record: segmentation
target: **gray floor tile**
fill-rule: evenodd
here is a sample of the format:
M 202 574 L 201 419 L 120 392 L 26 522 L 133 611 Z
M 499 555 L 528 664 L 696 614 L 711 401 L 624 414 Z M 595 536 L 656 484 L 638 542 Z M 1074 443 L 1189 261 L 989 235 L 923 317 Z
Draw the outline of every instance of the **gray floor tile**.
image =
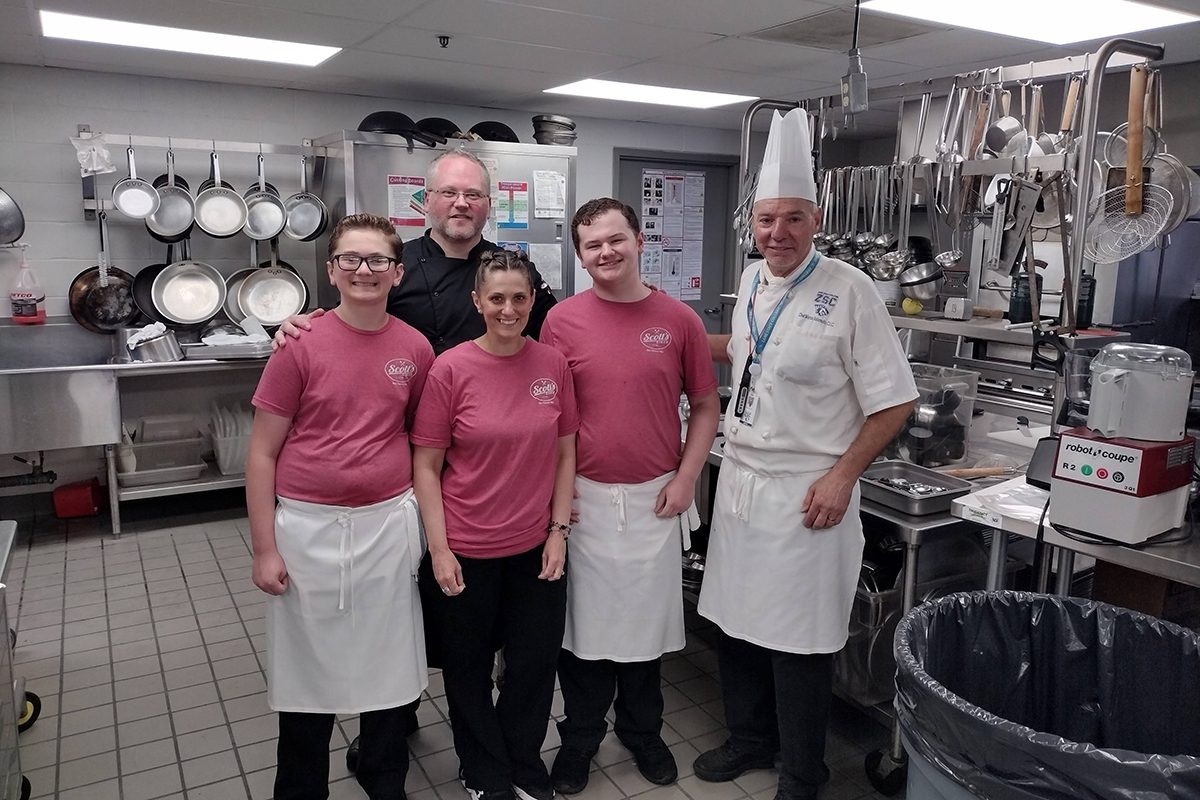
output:
M 182 759 L 188 760 L 229 750 L 234 746 L 227 726 L 220 726 L 176 736 L 176 740 Z
M 218 703 L 219 698 L 216 686 L 212 683 L 195 685 L 167 692 L 172 712 Z
M 189 760 L 182 762 L 185 786 L 188 790 L 189 796 L 195 796 L 192 790 L 196 787 L 214 783 L 236 776 L 240 776 L 240 769 L 234 753 L 232 750 L 224 752 Z
M 116 752 L 109 752 L 65 762 L 59 765 L 58 782 L 59 789 L 69 789 L 114 778 L 118 776 Z
M 60 760 L 64 762 L 95 755 L 114 750 L 117 744 L 115 729 L 111 727 L 106 727 L 84 733 L 63 737 L 59 742 Z M 21 758 L 24 765 L 27 747 L 22 743 L 21 752 Z
M 261 716 L 233 722 L 231 726 L 235 743 L 239 747 L 274 738 L 278 735 L 278 724 L 276 715 L 272 714 Z
M 69 673 L 95 667 L 108 666 L 111 660 L 108 652 L 102 648 L 78 652 L 65 652 L 62 661 L 62 672 Z
M 110 704 L 114 701 L 112 684 L 104 684 L 62 693 L 60 700 L 60 710 L 64 713 L 93 707 L 105 704 Z
M 120 753 L 120 761 L 122 774 L 127 775 L 174 764 L 178 761 L 178 756 L 175 741 L 169 738 L 166 738 L 132 746 L 123 746 Z
M 123 680 L 116 682 L 114 688 L 116 701 L 124 701 L 155 694 L 159 694 L 165 691 L 161 673 L 157 672 Z
M 259 770 L 270 769 L 273 774 L 276 763 L 277 751 L 277 739 L 269 739 L 257 743 L 238 748 L 238 756 L 244 770 L 249 774 Z
M 247 800 L 248 796 L 245 784 L 240 774 L 238 777 L 193 789 L 189 789 L 188 794 L 189 800 Z
M 223 704 L 226 715 L 231 722 L 239 721 L 272 713 L 267 703 L 267 696 L 265 692 L 260 694 L 247 696 L 228 701 Z
M 119 781 L 115 778 L 59 792 L 57 796 L 58 800 L 122 800 Z
M 123 701 L 117 705 L 117 711 L 118 723 L 123 723 L 160 715 L 168 712 L 166 695 L 159 693 Z
M 143 676 L 160 672 L 161 666 L 157 656 L 148 656 L 140 658 L 113 663 L 113 676 L 116 681 Z
M 112 706 L 99 706 L 92 708 L 63 714 L 60 719 L 61 735 L 66 736 L 98 729 L 112 727 L 114 723 L 114 712 Z M 35 730 L 39 727 L 34 725 Z
M 211 683 L 213 679 L 213 673 L 211 668 L 206 662 L 191 666 L 168 670 L 164 675 L 167 690 L 173 690 L 204 683 Z
M 166 715 L 159 715 L 120 724 L 117 728 L 117 732 L 122 748 L 135 745 L 151 742 L 170 737 L 172 734 L 170 717 Z
M 197 707 L 173 712 L 171 715 L 177 734 L 184 734 L 226 724 L 226 719 L 221 707 L 217 705 L 205 705 Z
M 218 680 L 254 673 L 259 673 L 262 669 L 257 658 L 251 654 L 232 658 L 214 661 L 211 668 Z
M 131 775 L 123 775 L 121 779 L 122 787 L 122 800 L 150 800 L 154 798 L 159 798 L 182 789 L 182 783 L 180 771 L 176 764 L 171 765 Z
M 98 685 L 111 683 L 112 677 L 112 669 L 107 663 L 99 666 L 95 666 L 66 672 L 63 676 L 62 687 L 64 691 L 71 691 Z
M 261 671 L 223 679 L 217 682 L 222 699 L 228 701 L 241 697 L 255 695 L 266 691 L 266 681 Z

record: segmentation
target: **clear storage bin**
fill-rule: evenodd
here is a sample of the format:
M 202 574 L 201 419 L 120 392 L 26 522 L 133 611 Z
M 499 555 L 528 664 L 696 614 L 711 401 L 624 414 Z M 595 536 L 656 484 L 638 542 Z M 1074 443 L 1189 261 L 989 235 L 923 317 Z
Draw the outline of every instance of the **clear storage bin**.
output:
M 934 467 L 961 462 L 967 457 L 967 446 L 977 392 L 978 372 L 914 362 L 911 366 L 919 395 L 916 406 L 898 435 L 884 451 L 888 458 L 899 459 L 925 467 Z
M 118 482 L 123 488 L 194 479 L 199 477 L 206 467 L 202 457 L 204 442 L 202 436 L 184 439 L 146 442 L 122 446 L 123 454 L 121 462 L 132 469 L 118 472 Z

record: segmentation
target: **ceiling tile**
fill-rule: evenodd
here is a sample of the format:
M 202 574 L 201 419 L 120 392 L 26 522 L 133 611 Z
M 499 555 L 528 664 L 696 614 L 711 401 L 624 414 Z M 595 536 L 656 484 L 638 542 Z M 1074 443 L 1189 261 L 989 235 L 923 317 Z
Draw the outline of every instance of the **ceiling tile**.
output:
M 620 21 L 693 31 L 730 35 L 734 35 L 761 30 L 827 10 L 832 5 L 845 5 L 837 2 L 817 2 L 810 0 L 757 0 L 751 3 L 723 2 L 691 3 L 684 11 L 678 4 L 640 0 L 605 0 L 599 3 L 594 0 L 507 0 L 510 4 L 534 8 L 549 9 L 597 16 Z
M 440 0 L 420 8 L 404 19 L 405 25 L 452 34 L 457 33 L 512 42 L 525 42 L 547 46 L 645 58 L 647 54 L 678 52 L 716 40 L 716 35 L 618 21 L 553 10 L 537 9 L 489 0 Z
M 0 0 L 0 19 L 4 20 L 3 29 L 3 35 L 19 35 L 40 36 L 40 27 L 35 24 L 36 16 L 25 3 L 8 0 Z M 6 57 L 11 51 L 7 48 L 0 48 L 0 53 Z
M 436 31 L 415 28 L 405 23 L 392 25 L 360 45 L 357 49 L 491 67 L 498 67 L 558 73 L 581 78 L 636 63 L 641 57 L 622 56 L 561 47 L 530 44 L 519 45 L 495 39 L 464 35 L 454 36 L 446 49 L 438 44 Z M 479 71 L 476 79 L 487 79 L 486 71 Z
M 237 4 L 276 9 L 291 12 L 301 12 L 324 15 L 328 15 L 333 11 L 337 11 L 337 16 L 380 23 L 387 23 L 399 19 L 429 0 L 337 0 L 335 9 L 328 0 L 234 0 Z
M 778 97 L 782 93 L 795 91 L 798 82 L 792 77 L 769 72 L 755 75 L 727 70 L 667 63 L 660 60 L 652 60 L 596 76 L 609 80 L 654 84 L 680 88 L 748 95 L 755 97 Z

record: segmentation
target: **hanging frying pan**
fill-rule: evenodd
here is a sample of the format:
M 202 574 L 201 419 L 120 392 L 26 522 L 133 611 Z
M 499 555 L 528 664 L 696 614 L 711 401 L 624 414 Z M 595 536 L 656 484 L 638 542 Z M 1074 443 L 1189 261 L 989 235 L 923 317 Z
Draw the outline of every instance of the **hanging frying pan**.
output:
M 142 315 L 152 322 L 170 323 L 168 319 L 162 316 L 154 306 L 152 291 L 154 279 L 170 264 L 174 262 L 174 244 L 168 244 L 166 260 L 162 263 L 150 264 L 138 271 L 134 279 L 132 287 L 135 304 Z
M 102 211 L 98 214 L 101 242 L 97 266 L 86 269 L 73 280 L 68 291 L 69 310 L 73 318 L 84 328 L 95 333 L 110 334 L 127 324 L 138 313 L 132 294 L 133 278 L 126 271 L 109 267 L 106 249 L 107 229 L 107 214 Z
M 170 322 L 185 325 L 196 325 L 209 321 L 221 311 L 226 297 L 226 286 L 223 276 L 210 264 L 185 257 L 183 260 L 172 263 L 155 276 L 151 287 L 152 301 L 157 311 Z
M 160 195 L 151 183 L 137 176 L 133 146 L 128 146 L 127 151 L 127 158 L 129 169 L 129 176 L 119 181 L 114 185 L 112 196 L 114 206 L 125 215 L 137 219 L 144 219 L 155 213 L 161 202 Z
M 167 157 L 167 175 L 155 179 L 153 184 L 160 196 L 159 208 L 145 219 L 145 224 L 150 235 L 158 241 L 169 244 L 180 241 L 190 235 L 195 223 L 195 201 L 190 192 L 186 181 L 175 176 L 173 151 L 168 148 Z
M 25 220 L 22 212 L 14 199 L 0 187 L 0 246 L 16 242 L 23 236 L 25 229 Z
M 239 270 L 226 278 L 226 298 L 223 309 L 226 316 L 234 322 L 240 323 L 247 315 L 242 311 L 239 303 L 238 294 L 242 282 L 250 275 L 256 271 L 258 258 L 257 254 L 258 242 L 251 239 L 249 267 Z
M 260 153 L 257 160 L 258 176 L 257 187 L 249 192 L 245 198 L 247 214 L 242 231 L 253 240 L 260 241 L 275 238 L 284 230 L 287 220 L 287 213 L 284 203 L 275 191 L 268 191 L 264 174 L 264 156 Z
M 308 191 L 307 174 L 307 156 L 301 156 L 301 191 L 287 198 L 283 203 L 286 213 L 286 223 L 283 231 L 289 238 L 299 241 L 311 241 L 319 237 L 324 231 L 328 221 L 328 213 L 325 205 L 321 199 Z
M 289 265 L 279 261 L 276 248 L 277 242 L 272 240 L 270 266 L 261 267 L 243 280 L 239 288 L 238 304 L 244 314 L 253 316 L 267 327 L 278 326 L 291 316 L 302 312 L 307 308 L 308 296 L 307 286 Z
M 221 180 L 218 155 L 214 149 L 211 155 L 213 185 L 200 192 L 195 201 L 196 224 L 205 232 L 217 238 L 228 238 L 242 230 L 247 218 L 247 206 L 242 197 L 235 191 L 225 186 Z

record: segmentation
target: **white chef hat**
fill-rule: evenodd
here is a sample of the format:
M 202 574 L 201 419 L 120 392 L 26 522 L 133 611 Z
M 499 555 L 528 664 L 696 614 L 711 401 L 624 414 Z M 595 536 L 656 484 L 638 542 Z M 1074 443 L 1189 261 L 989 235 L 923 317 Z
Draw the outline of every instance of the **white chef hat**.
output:
M 782 198 L 799 198 L 817 202 L 817 193 L 812 158 L 808 116 L 804 109 L 795 108 L 782 117 L 778 111 L 774 112 L 755 194 L 754 201 Z

